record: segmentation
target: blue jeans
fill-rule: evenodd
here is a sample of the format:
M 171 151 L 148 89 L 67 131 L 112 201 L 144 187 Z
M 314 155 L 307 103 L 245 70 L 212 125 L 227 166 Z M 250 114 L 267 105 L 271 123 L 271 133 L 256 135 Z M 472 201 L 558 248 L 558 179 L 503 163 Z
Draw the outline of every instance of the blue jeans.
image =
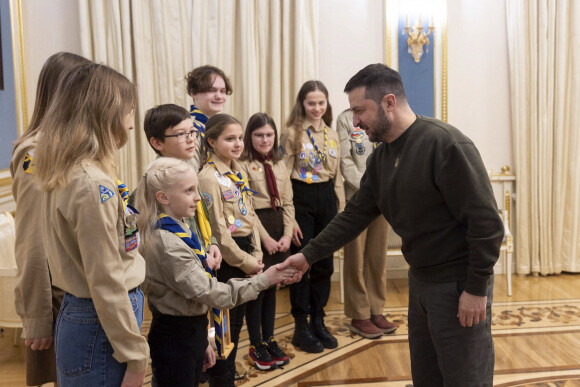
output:
M 54 337 L 55 343 L 57 374 L 57 379 L 59 387 L 79 386 L 86 387 L 120 386 L 126 370 L 126 363 L 120 363 L 113 358 L 113 349 L 101 325 L 92 300 L 84 298 L 78 298 L 66 292 L 57 318 Z M 144 295 L 138 287 L 137 290 L 128 294 L 139 328 L 143 320 L 143 313 Z

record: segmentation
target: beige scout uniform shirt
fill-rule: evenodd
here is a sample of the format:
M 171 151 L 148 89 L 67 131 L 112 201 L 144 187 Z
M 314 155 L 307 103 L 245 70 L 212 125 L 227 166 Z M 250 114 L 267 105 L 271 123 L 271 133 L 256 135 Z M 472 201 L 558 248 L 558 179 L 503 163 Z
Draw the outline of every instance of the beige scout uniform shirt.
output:
M 315 128 L 308 120 L 305 120 L 297 137 L 295 128 L 287 128 L 281 142 L 282 142 L 287 169 L 291 179 L 295 179 L 308 183 L 315 183 L 326 182 L 334 178 L 334 184 L 335 192 L 338 202 L 338 212 L 342 211 L 345 205 L 344 186 L 339 163 L 340 155 L 340 149 L 338 133 L 323 122 L 319 128 Z M 324 151 L 324 128 L 327 127 L 327 148 L 325 152 L 327 159 L 327 163 L 319 162 L 316 159 L 316 151 L 307 133 L 307 129 L 310 128 L 315 143 L 321 151 Z
M 360 186 L 360 181 L 366 169 L 366 163 L 368 158 L 374 149 L 374 143 L 369 140 L 363 129 L 353 127 L 353 117 L 352 112 L 348 108 L 337 117 L 337 131 L 340 138 L 341 155 L 340 164 L 345 183 L 345 196 L 348 201 L 355 192 L 359 190 Z
M 127 363 L 128 371 L 139 372 L 146 369 L 149 356 L 149 349 L 145 338 L 141 335 L 128 294 L 129 290 L 139 286 L 145 279 L 145 261 L 138 251 L 136 245 L 131 246 L 132 250 L 126 252 L 125 227 L 129 225 L 130 216 L 125 214 L 123 205 L 116 183 L 92 162 L 84 162 L 74 170 L 66 187 L 45 192 L 43 196 L 42 214 L 45 244 L 54 285 L 79 298 L 92 298 L 101 324 L 114 350 L 113 356 L 119 363 Z
M 209 278 L 198 257 L 193 251 L 181 238 L 166 230 L 158 229 L 153 232 L 151 240 L 151 246 L 145 255 L 145 259 L 147 263 L 146 288 L 149 301 L 160 313 L 179 316 L 199 316 L 207 314 L 209 307 L 216 307 L 222 309 L 229 309 L 235 306 L 257 298 L 259 292 L 269 287 L 269 283 L 266 274 L 261 274 L 248 279 L 231 279 L 226 283 L 217 282 L 217 278 Z M 181 227 L 191 236 L 191 230 L 182 222 L 174 218 Z
M 215 166 L 206 163 L 199 174 L 199 184 L 202 190 L 202 198 L 206 203 L 210 217 L 211 229 L 219 244 L 223 259 L 230 265 L 238 268 L 248 274 L 255 272 L 258 267 L 258 263 L 262 258 L 261 242 L 259 234 L 260 221 L 254 213 L 252 196 L 246 195 L 246 202 L 242 204 L 240 191 L 229 177 L 225 176 L 231 169 L 213 152 L 211 156 Z M 232 236 L 240 237 L 252 235 L 254 251 L 250 255 L 239 248 Z M 237 161 L 233 160 L 231 165 L 234 173 L 242 171 L 242 167 Z
M 42 238 L 42 230 L 40 220 L 42 191 L 33 174 L 25 172 L 23 165 L 28 151 L 33 156 L 36 139 L 31 137 L 14 150 L 10 168 L 10 172 L 13 179 L 12 192 L 17 205 L 15 222 L 16 234 L 15 254 L 18 271 L 15 292 L 16 311 L 22 320 L 23 326 L 22 338 L 41 338 L 53 336 L 53 320 L 51 283 L 48 264 Z
M 276 180 L 281 202 L 276 199 L 276 206 L 283 208 L 284 236 L 292 237 L 295 221 L 295 212 L 293 204 L 293 195 L 292 186 L 284 160 L 280 161 L 273 165 L 271 161 L 267 161 L 272 167 Z M 248 178 L 251 189 L 258 192 L 252 196 L 254 208 L 259 209 L 271 208 L 270 196 L 264 166 L 259 160 L 246 160 L 241 163 Z M 269 235 L 260 222 L 259 229 L 261 239 L 266 239 Z

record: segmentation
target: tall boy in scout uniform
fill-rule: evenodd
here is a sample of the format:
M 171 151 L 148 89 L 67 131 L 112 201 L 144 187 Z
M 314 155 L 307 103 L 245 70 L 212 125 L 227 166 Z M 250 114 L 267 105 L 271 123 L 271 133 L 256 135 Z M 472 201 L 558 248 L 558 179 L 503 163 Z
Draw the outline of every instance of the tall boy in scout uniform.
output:
M 379 216 L 374 222 L 355 239 L 344 247 L 345 315 L 351 319 L 350 330 L 366 338 L 373 339 L 395 331 L 398 327 L 386 319 L 382 313 L 386 298 L 386 257 L 388 224 L 383 216 Z M 348 108 L 337 117 L 337 130 L 340 139 L 341 159 L 340 165 L 344 179 L 345 195 L 347 202 L 359 188 L 361 178 L 365 171 L 367 159 L 375 147 L 375 143 L 371 142 L 363 130 L 353 127 L 353 114 Z

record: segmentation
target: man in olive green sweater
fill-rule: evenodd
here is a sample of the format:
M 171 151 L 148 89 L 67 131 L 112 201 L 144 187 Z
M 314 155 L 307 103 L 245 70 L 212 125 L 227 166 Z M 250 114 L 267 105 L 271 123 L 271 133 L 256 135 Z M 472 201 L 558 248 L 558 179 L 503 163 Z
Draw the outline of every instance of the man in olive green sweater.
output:
M 491 332 L 491 310 L 493 283 L 493 267 L 499 256 L 499 250 L 503 235 L 503 227 L 485 167 L 474 144 L 457 129 L 439 120 L 415 115 L 407 102 L 401 78 L 397 72 L 380 63 L 364 67 L 345 86 L 353 114 L 353 125 L 364 129 L 370 140 L 382 143 L 370 157 L 358 191 L 350 200 L 344 211 L 336 216 L 330 224 L 299 253 L 288 258 L 286 263 L 305 271 L 310 264 L 334 251 L 354 238 L 379 216 L 383 215 L 403 240 L 402 251 L 409 265 L 409 342 L 414 386 L 492 386 L 494 354 Z

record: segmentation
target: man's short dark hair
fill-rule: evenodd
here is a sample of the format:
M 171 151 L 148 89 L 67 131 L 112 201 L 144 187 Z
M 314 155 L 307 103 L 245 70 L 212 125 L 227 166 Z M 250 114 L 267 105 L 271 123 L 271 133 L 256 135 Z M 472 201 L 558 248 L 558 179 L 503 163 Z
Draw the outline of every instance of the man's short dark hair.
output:
M 394 94 L 398 100 L 406 100 L 406 96 L 401 78 L 398 72 L 381 63 L 377 63 L 366 66 L 351 78 L 347 83 L 344 90 L 345 93 L 349 93 L 353 90 L 360 87 L 365 87 L 365 97 L 373 100 L 379 105 L 385 94 Z
M 165 136 L 165 131 L 170 128 L 177 125 L 187 119 L 191 119 L 189 112 L 183 107 L 173 104 L 164 104 L 153 107 L 146 112 L 144 123 L 144 130 L 148 141 L 151 146 L 158 155 L 162 154 L 152 146 L 149 140 L 153 137 L 164 142 Z

